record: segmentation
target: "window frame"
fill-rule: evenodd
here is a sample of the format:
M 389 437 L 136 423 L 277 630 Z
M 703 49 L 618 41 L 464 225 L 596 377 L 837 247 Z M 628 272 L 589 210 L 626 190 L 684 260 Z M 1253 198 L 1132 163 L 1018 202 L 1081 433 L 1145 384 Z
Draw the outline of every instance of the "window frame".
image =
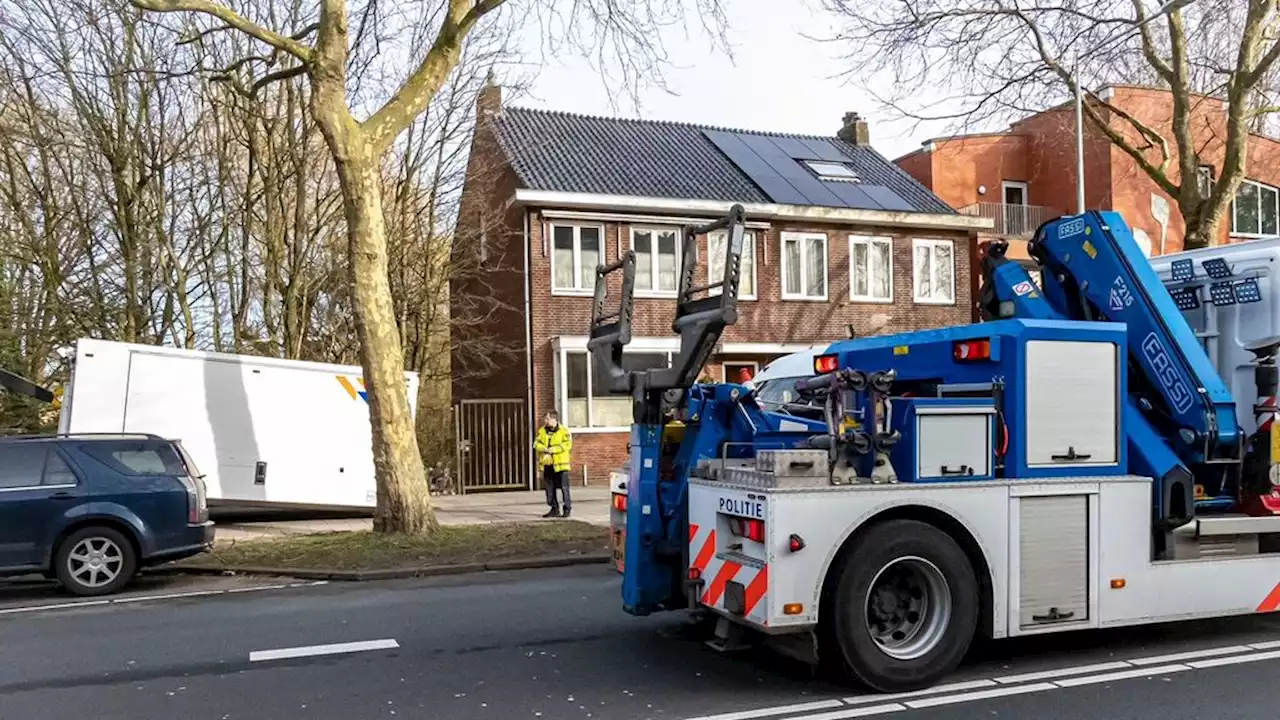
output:
M 953 306 L 957 304 L 956 293 L 956 252 L 955 241 L 941 238 L 914 238 L 912 242 L 912 294 L 914 303 L 922 305 L 945 306 Z M 947 246 L 951 252 L 951 299 L 947 300 L 930 297 L 922 297 L 919 292 L 918 276 L 920 269 L 917 265 L 917 249 L 922 246 L 929 247 L 931 254 L 936 247 Z
M 683 261 L 683 226 L 653 224 L 629 225 L 630 248 L 635 253 L 635 236 L 637 232 L 652 232 L 652 245 L 650 265 L 651 286 L 646 288 L 639 285 L 638 272 L 634 293 L 636 297 L 647 298 L 673 298 L 678 295 Z M 672 232 L 675 237 L 675 288 L 668 290 L 658 289 L 659 265 L 658 234 Z M 641 257 L 637 251 L 636 256 L 637 269 L 642 261 Z
M 830 294 L 829 281 L 830 239 L 826 232 L 784 231 L 779 237 L 780 298 L 785 301 L 828 302 Z M 802 241 L 820 237 L 823 242 L 823 294 L 819 296 L 808 295 L 805 290 L 808 286 L 806 255 L 807 243 Z M 801 293 L 788 293 L 786 286 L 788 263 L 785 247 L 789 240 L 796 240 L 801 248 L 800 267 L 800 275 Z
M 1275 237 L 1276 234 L 1269 235 L 1262 232 L 1263 227 L 1262 200 L 1264 190 L 1270 191 L 1275 194 L 1276 202 L 1277 234 L 1280 234 L 1280 188 L 1255 180 L 1244 177 L 1241 181 L 1234 194 L 1230 205 L 1231 223 L 1230 236 L 1244 238 L 1256 238 Z M 1236 206 L 1241 192 L 1246 184 L 1252 185 L 1257 188 L 1258 232 L 1254 233 L 1241 231 L 1237 229 L 1236 223 L 1237 219 Z
M 856 169 L 852 167 L 850 163 L 840 161 L 822 160 L 802 160 L 801 163 L 816 176 L 823 181 L 838 182 L 861 183 L 861 178 Z M 841 168 L 849 174 L 831 174 L 822 168 L 837 168 Z
M 553 221 L 549 224 L 550 230 L 548 236 L 550 255 L 549 261 L 550 269 L 549 285 L 553 296 L 578 296 L 589 297 L 594 295 L 594 287 L 580 287 L 582 277 L 581 258 L 581 229 L 586 228 L 596 228 L 598 232 L 601 265 L 606 263 L 605 225 L 596 223 L 582 223 Z M 555 240 L 556 228 L 560 227 L 573 228 L 572 246 L 574 275 L 574 287 L 556 287 L 556 272 L 557 268 Z
M 744 229 L 744 244 L 743 257 L 747 256 L 747 245 L 750 244 L 751 270 L 751 277 L 753 292 L 749 294 L 742 292 L 740 278 L 739 294 L 738 299 L 744 301 L 753 301 L 758 300 L 759 292 L 756 247 L 758 235 L 754 229 Z M 704 244 L 706 252 L 707 284 L 713 283 L 723 278 L 711 278 L 711 236 L 723 235 L 727 244 L 728 230 L 714 230 L 704 236 Z M 716 288 L 709 291 L 709 295 L 719 295 L 721 288 Z
M 849 300 L 852 302 L 882 304 L 893 304 L 895 296 L 894 277 L 894 237 L 886 235 L 871 235 L 852 233 L 849 237 Z M 875 244 L 884 244 L 889 246 L 888 289 L 889 294 L 887 298 L 878 298 L 873 295 L 857 295 L 854 290 L 854 247 L 859 244 L 868 246 L 868 262 L 871 258 L 870 247 Z M 868 286 L 870 289 L 870 267 L 868 267 Z
M 760 365 L 758 361 L 738 361 L 729 360 L 721 362 L 721 374 L 722 382 L 728 383 L 737 381 L 730 381 L 728 370 L 730 366 L 739 367 L 751 367 L 752 371 L 752 380 L 760 371 Z
M 554 351 L 554 405 L 559 416 L 572 433 L 577 434 L 630 432 L 630 425 L 618 426 L 593 426 L 594 386 L 593 357 L 589 349 L 561 348 Z M 568 355 L 585 355 L 586 361 L 586 416 L 587 424 L 583 426 L 575 426 L 570 423 L 570 414 L 568 410 Z M 637 354 L 665 355 L 667 359 L 667 367 L 670 368 L 677 350 L 644 350 L 636 349 Z

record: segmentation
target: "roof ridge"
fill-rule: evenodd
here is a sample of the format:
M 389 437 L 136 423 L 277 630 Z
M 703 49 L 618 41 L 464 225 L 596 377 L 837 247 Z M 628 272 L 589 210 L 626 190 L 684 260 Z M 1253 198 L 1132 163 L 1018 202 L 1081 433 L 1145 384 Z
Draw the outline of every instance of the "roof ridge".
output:
M 504 110 L 580 119 L 643 125 L 656 125 L 754 135 L 787 137 L 802 139 L 835 141 L 840 139 L 835 135 L 818 135 L 773 131 L 753 130 L 714 125 L 678 121 L 641 118 L 630 118 L 557 110 L 516 106 L 507 106 Z

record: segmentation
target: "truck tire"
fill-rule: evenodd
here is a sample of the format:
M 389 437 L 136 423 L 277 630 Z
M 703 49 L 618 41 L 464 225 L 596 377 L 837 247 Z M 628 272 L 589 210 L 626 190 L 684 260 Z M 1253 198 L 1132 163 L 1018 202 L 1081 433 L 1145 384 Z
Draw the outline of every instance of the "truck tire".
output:
M 54 573 L 63 587 L 73 594 L 80 596 L 108 595 L 117 592 L 130 582 L 136 573 L 138 562 L 132 542 L 117 530 L 104 526 L 88 526 L 80 529 L 67 536 L 56 549 L 54 560 Z
M 926 688 L 953 671 L 964 657 L 975 635 L 979 609 L 979 589 L 975 572 L 966 554 L 948 534 L 932 525 L 914 520 L 893 520 L 872 526 L 840 560 L 831 601 L 829 638 L 847 675 L 878 692 L 901 692 Z

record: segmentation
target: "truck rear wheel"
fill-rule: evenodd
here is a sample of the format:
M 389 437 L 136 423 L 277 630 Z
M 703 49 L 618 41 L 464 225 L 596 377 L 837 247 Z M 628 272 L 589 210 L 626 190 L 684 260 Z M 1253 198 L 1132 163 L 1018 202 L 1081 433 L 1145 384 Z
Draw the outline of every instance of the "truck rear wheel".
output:
M 872 526 L 842 558 L 829 615 L 831 638 L 847 673 L 866 686 L 882 692 L 902 692 L 928 687 L 955 669 L 966 654 L 976 631 L 979 603 L 977 577 L 965 553 L 949 535 L 932 525 L 913 520 L 895 520 Z

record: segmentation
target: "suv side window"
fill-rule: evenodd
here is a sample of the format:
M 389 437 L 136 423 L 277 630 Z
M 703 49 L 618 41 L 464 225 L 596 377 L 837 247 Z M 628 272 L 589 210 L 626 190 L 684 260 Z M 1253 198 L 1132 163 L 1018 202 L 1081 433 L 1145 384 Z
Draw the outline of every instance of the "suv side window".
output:
M 19 443 L 0 447 L 0 490 L 41 486 L 48 446 L 41 443 Z
M 145 442 L 133 442 L 89 443 L 85 445 L 84 450 L 87 454 L 116 472 L 131 476 L 166 475 L 186 475 L 186 468 L 181 459 L 169 443 Z
M 50 447 L 44 473 L 44 485 L 51 486 L 74 485 L 78 484 L 78 478 L 55 448 Z

